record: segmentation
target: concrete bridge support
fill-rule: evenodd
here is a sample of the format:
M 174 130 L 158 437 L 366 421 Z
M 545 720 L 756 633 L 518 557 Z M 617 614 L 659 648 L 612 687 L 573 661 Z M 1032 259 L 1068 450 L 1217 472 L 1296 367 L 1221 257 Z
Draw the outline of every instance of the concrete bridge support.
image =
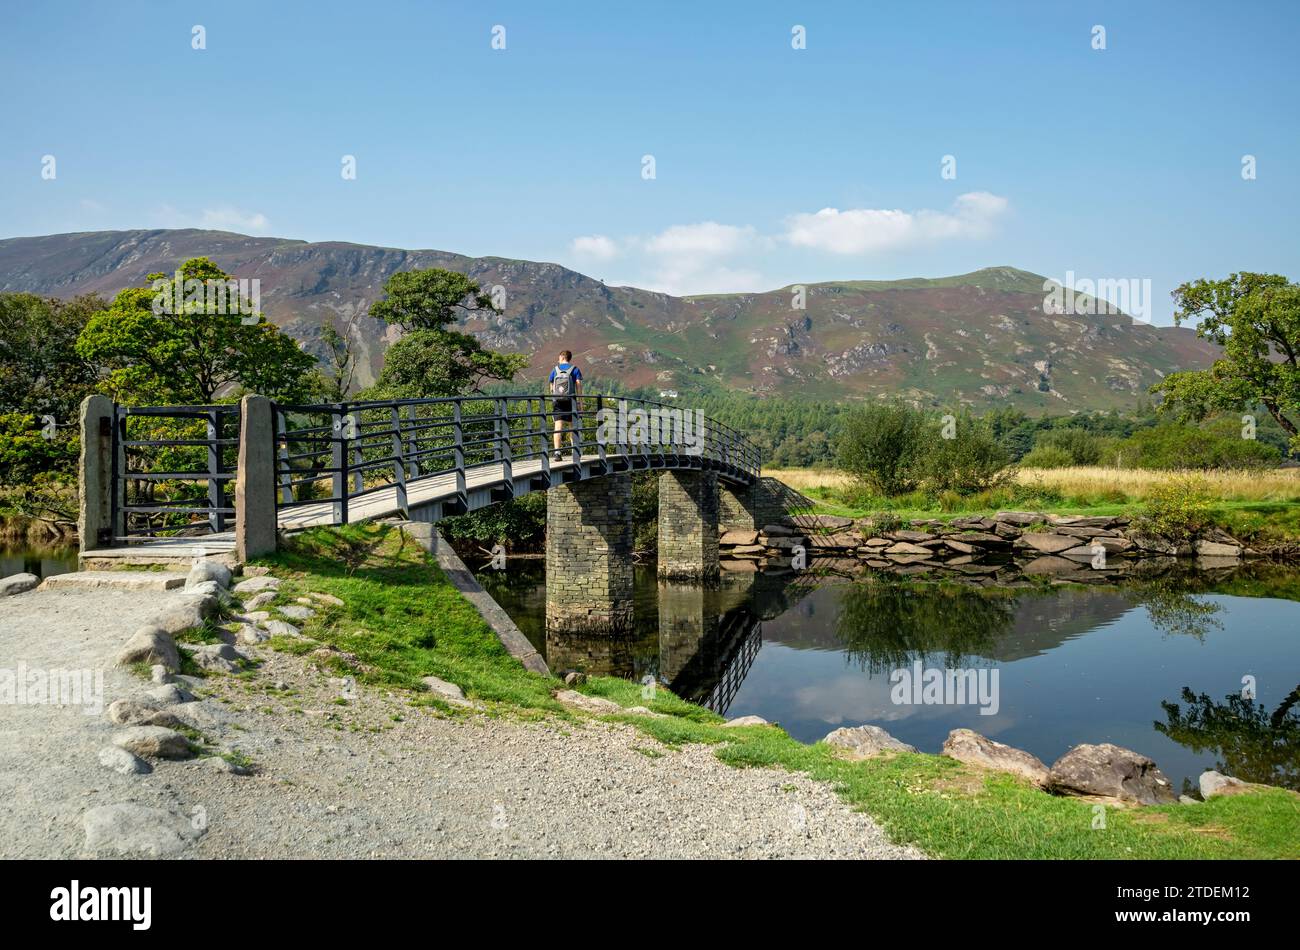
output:
M 718 547 L 719 487 L 716 472 L 682 470 L 664 472 L 659 478 L 658 551 L 658 574 L 662 579 L 715 581 L 719 575 Z
M 591 635 L 619 635 L 631 632 L 633 617 L 633 533 L 631 515 L 631 475 L 614 475 L 557 486 L 548 490 L 546 547 L 547 567 L 546 623 L 548 631 L 581 633 Z
M 273 412 L 270 400 L 262 395 L 245 395 L 241 401 L 241 427 L 236 484 L 236 553 L 240 561 L 275 552 L 277 546 L 276 471 L 276 449 Z

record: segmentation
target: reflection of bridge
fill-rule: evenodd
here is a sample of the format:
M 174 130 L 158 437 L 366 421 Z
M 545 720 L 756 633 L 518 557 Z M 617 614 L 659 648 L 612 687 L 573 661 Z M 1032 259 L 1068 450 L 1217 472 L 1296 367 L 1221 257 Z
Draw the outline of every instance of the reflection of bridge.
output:
M 272 552 L 280 532 L 387 517 L 433 522 L 543 489 L 547 492 L 548 628 L 615 633 L 631 624 L 632 562 L 631 474 L 659 470 L 659 573 L 663 577 L 709 579 L 718 575 L 718 529 L 759 526 L 780 516 L 780 496 L 759 477 L 759 452 L 742 433 L 676 405 L 600 396 L 580 397 L 562 452 L 551 449 L 552 398 L 522 394 L 314 405 L 280 405 L 255 395 L 231 405 L 143 408 L 119 406 L 104 396 L 90 396 L 82 406 L 82 500 L 80 522 L 83 559 L 190 558 L 199 546 L 207 554 L 232 553 L 240 559 Z

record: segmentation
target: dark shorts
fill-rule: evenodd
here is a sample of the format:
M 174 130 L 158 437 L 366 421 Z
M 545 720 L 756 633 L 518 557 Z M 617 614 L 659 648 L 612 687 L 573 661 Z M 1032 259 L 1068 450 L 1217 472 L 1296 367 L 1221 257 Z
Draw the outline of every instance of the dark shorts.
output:
M 555 421 L 566 422 L 572 423 L 573 419 L 573 402 L 571 398 L 555 398 L 553 408 L 553 417 Z

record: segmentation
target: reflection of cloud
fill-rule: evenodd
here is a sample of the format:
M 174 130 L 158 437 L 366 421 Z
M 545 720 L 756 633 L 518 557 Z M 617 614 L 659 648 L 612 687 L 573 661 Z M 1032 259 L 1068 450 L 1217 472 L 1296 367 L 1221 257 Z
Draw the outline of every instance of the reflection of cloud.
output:
M 1008 203 L 1005 198 L 986 192 L 972 192 L 958 196 L 950 211 L 922 210 L 911 212 L 895 209 L 852 209 L 841 211 L 835 208 L 825 208 L 815 213 L 797 213 L 788 219 L 785 238 L 790 244 L 842 255 L 889 251 L 956 238 L 982 237 L 991 231 L 994 223 L 1006 210 Z

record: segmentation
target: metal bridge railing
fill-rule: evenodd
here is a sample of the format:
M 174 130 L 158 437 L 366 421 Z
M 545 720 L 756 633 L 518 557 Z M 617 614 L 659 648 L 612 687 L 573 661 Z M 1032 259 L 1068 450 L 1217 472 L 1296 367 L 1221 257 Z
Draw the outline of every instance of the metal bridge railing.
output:
M 412 483 L 440 477 L 454 479 L 454 493 L 463 500 L 467 494 L 466 473 L 478 466 L 497 465 L 499 491 L 508 498 L 522 468 L 543 487 L 551 483 L 553 465 L 570 462 L 615 471 L 643 468 L 706 467 L 746 478 L 757 478 L 761 459 L 757 448 L 739 431 L 681 406 L 647 400 L 596 394 L 575 397 L 570 426 L 563 432 L 558 462 L 552 443 L 555 397 L 547 395 L 489 395 L 308 405 L 275 405 L 277 502 L 280 509 L 331 502 L 333 523 L 347 523 L 350 503 L 376 492 L 394 490 L 398 509 L 408 511 L 408 488 Z
M 110 536 L 98 539 L 102 543 L 130 543 L 175 534 L 221 533 L 234 525 L 235 513 L 233 482 L 236 477 L 240 428 L 240 405 L 225 405 L 162 407 L 113 406 L 111 426 L 112 489 L 110 493 Z

